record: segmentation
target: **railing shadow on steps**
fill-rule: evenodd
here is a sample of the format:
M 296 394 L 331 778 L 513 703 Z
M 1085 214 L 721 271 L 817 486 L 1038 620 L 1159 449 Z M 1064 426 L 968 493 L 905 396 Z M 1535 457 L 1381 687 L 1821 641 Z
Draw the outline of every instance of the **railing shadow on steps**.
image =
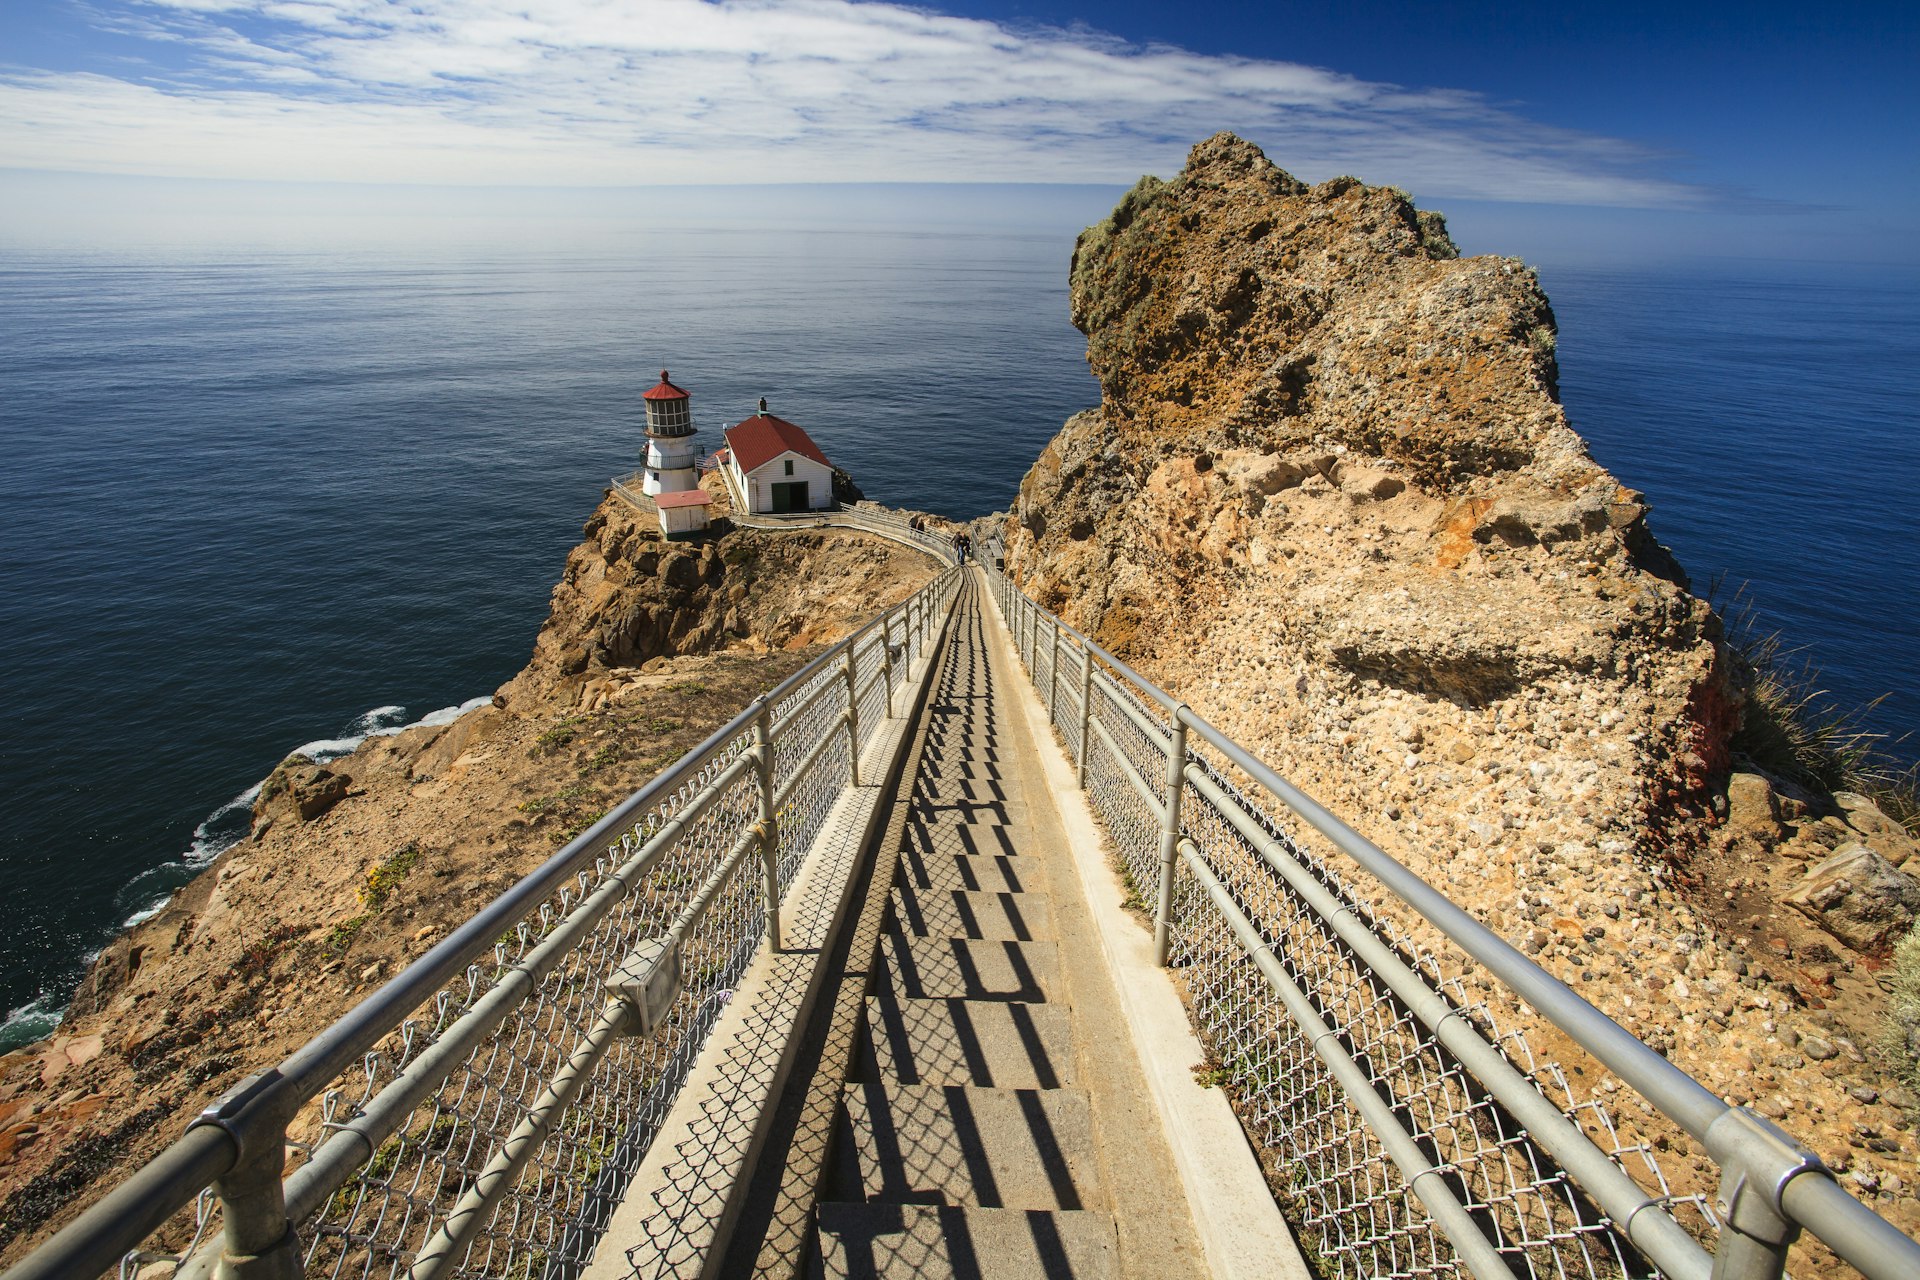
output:
M 1479 1278 L 1665 1275 L 1687 1280 L 1776 1280 L 1797 1233 L 1807 1230 L 1872 1280 L 1920 1278 L 1920 1245 L 1845 1192 L 1815 1155 L 1763 1118 L 1716 1096 L 1167 693 L 1027 596 L 998 567 L 1000 548 L 987 545 L 985 576 L 1024 665 L 1138 901 L 1153 914 L 1156 957 L 1174 968 L 1216 1080 L 1227 1088 L 1288 1216 L 1331 1273 L 1355 1279 L 1467 1273 Z M 1463 980 L 1474 967 L 1549 1022 L 1690 1138 L 1718 1169 L 1717 1195 L 1676 1195 L 1646 1141 L 1628 1141 L 1599 1101 L 1578 1098 L 1558 1065 L 1535 1057 L 1521 1032 L 1504 1032 Z M 1412 910 L 1421 940 L 1377 911 L 1357 886 L 1368 878 Z
M 912 664 L 936 641 L 963 577 L 950 563 L 930 585 L 876 617 L 756 701 L 276 1068 L 245 1080 L 207 1109 L 176 1142 L 5 1274 L 7 1280 L 143 1276 L 478 1275 L 557 1280 L 583 1267 L 738 978 L 763 944 L 778 948 L 778 908 L 837 798 L 858 779 L 860 753 L 905 696 Z

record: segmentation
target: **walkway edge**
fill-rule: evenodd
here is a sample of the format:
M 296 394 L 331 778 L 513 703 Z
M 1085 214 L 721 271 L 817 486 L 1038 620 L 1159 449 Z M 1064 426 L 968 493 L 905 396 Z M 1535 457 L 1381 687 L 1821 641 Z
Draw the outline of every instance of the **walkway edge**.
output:
M 1036 693 L 1012 645 L 1011 633 L 990 590 L 977 590 L 1001 625 L 986 629 L 1010 669 L 1023 673 L 1010 694 L 1037 745 L 1040 767 L 1066 834 L 1104 955 L 1154 1100 L 1164 1140 L 1171 1151 L 1210 1270 L 1220 1280 L 1311 1280 L 1312 1275 L 1273 1196 L 1236 1115 L 1220 1090 L 1204 1088 L 1193 1079 L 1192 1066 L 1206 1059 L 1172 983 L 1152 958 L 1152 935 L 1120 907 L 1126 895 L 1107 858 L 1104 839 Z
M 819 962 L 846 921 L 858 863 L 873 858 L 886 798 L 896 787 L 955 612 L 957 592 L 913 671 L 913 699 L 905 715 L 889 718 L 861 754 L 862 786 L 846 789 L 835 803 L 782 904 L 783 937 L 788 949 L 776 955 L 761 945 L 704 1045 L 603 1234 L 581 1280 L 674 1277 L 689 1280 L 711 1274 L 728 1253 L 723 1244 L 744 1203 L 744 1193 L 799 1049 L 795 1029 L 805 1024 L 827 979 Z

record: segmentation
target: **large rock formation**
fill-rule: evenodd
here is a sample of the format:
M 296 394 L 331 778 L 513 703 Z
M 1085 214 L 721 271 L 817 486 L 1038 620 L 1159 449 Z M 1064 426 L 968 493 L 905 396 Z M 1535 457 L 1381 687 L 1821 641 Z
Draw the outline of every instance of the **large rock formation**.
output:
M 1872 968 L 1913 907 L 1898 829 L 1878 853 L 1842 848 L 1885 819 L 1810 796 L 1780 812 L 1786 785 L 1743 770 L 1730 748 L 1743 703 L 1717 617 L 1646 528 L 1647 503 L 1593 461 L 1557 401 L 1554 316 L 1533 272 L 1510 258 L 1460 258 L 1439 217 L 1416 210 L 1404 193 L 1343 177 L 1309 188 L 1230 134 L 1200 144 L 1174 180 L 1143 179 L 1075 248 L 1070 304 L 1102 388 L 1101 406 L 1070 419 L 1025 478 L 1005 530 L 1009 571 L 1037 598 L 1141 668 L 1716 1090 L 1779 1115 L 1836 1161 L 1865 1169 L 1857 1188 L 1902 1191 L 1913 1184 L 1912 1151 L 1881 1132 L 1907 1121 L 1879 1066 L 1859 1061 L 1883 999 Z M 1920 1210 L 1904 1193 L 1879 1206 L 1913 1229 Z M 1897 1154 L 1852 1143 L 1862 1123 Z M 1801 1039 L 1839 1051 L 1800 1056 Z

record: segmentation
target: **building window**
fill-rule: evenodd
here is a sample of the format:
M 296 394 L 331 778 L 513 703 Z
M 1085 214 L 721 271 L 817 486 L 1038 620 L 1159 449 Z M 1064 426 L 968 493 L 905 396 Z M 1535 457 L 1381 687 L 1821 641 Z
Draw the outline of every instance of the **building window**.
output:
M 793 460 L 789 459 L 784 462 L 784 474 L 791 477 L 794 473 L 794 464 Z

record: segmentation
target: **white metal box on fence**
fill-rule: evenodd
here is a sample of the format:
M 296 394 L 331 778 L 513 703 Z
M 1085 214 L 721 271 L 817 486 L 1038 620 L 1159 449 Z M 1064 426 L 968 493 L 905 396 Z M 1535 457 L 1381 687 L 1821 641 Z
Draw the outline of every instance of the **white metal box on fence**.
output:
M 661 938 L 642 943 L 623 963 L 609 985 L 612 991 L 626 1002 L 631 1010 L 628 1033 L 640 1036 L 650 1036 L 663 1025 L 682 989 L 679 943 L 671 938 Z

